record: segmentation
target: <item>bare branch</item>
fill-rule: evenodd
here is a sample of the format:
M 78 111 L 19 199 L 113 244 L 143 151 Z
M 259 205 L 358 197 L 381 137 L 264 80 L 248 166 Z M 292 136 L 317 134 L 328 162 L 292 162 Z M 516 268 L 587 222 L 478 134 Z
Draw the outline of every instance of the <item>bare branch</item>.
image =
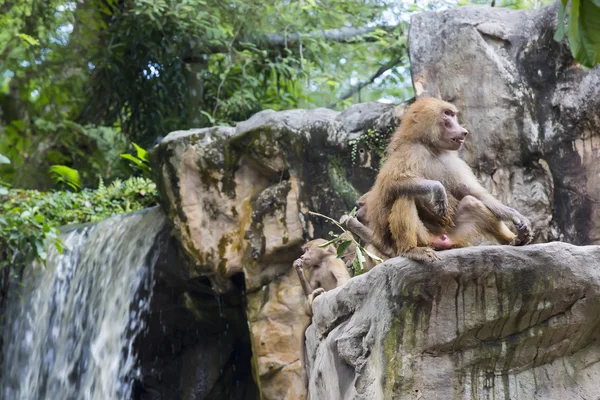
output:
M 329 29 L 307 33 L 269 34 L 255 37 L 236 39 L 232 46 L 235 48 L 243 47 L 243 43 L 253 43 L 258 46 L 262 45 L 268 48 L 274 49 L 287 46 L 299 46 L 303 38 L 316 39 L 320 39 L 333 42 L 346 43 L 357 41 L 366 42 L 372 42 L 378 39 L 374 37 L 361 37 L 377 30 L 382 30 L 390 32 L 396 29 L 398 25 L 377 25 L 379 26 L 347 27 L 336 29 Z M 225 45 L 210 44 L 199 42 L 194 43 L 192 38 L 192 47 L 193 49 L 189 55 L 185 57 L 187 62 L 193 62 L 198 59 L 202 59 L 202 54 L 211 54 L 225 52 L 229 51 L 229 47 Z
M 312 39 L 323 39 L 327 41 L 344 42 L 352 41 L 359 37 L 367 34 L 379 29 L 387 31 L 392 31 L 397 27 L 385 25 L 386 26 L 358 27 L 347 27 L 336 29 L 331 29 L 314 32 L 307 34 L 294 33 L 285 35 L 283 34 L 267 34 L 260 40 L 272 47 L 280 47 L 298 43 L 302 37 L 308 37 Z M 362 41 L 372 41 L 370 38 Z
M 402 57 L 398 57 L 381 66 L 368 80 L 357 85 L 352 88 L 338 99 L 337 101 L 327 106 L 328 108 L 332 108 L 336 106 L 340 102 L 350 97 L 372 83 L 380 76 L 388 70 L 392 68 L 401 62 Z

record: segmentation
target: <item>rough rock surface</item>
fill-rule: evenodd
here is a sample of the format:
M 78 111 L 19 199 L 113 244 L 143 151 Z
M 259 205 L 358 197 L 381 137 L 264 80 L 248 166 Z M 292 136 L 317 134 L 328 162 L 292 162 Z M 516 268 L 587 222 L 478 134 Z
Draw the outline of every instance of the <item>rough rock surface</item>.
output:
M 369 103 L 354 106 L 342 113 L 324 109 L 309 111 L 296 110 L 280 112 L 264 111 L 233 128 L 215 128 L 175 132 L 168 135 L 151 154 L 164 206 L 172 223 L 172 231 L 188 261 L 187 271 L 181 271 L 192 279 L 208 279 L 212 290 L 217 294 L 235 290 L 232 281 L 243 275 L 247 316 L 250 327 L 255 372 L 263 399 L 302 399 L 306 395 L 300 358 L 303 331 L 310 322 L 304 312 L 305 297 L 291 264 L 300 254 L 300 247 L 308 238 L 325 237 L 333 227 L 321 219 L 308 214 L 309 210 L 338 218 L 353 207 L 356 200 L 373 183 L 388 133 L 396 126 L 398 109 L 391 105 Z
M 173 233 L 187 262 L 183 275 L 209 286 L 212 293 L 225 295 L 240 289 L 250 328 L 255 380 L 264 399 L 304 398 L 300 360 L 302 332 L 309 320 L 302 312 L 304 297 L 290 263 L 300 254 L 300 245 L 307 239 L 327 236 L 332 226 L 307 212 L 314 211 L 337 218 L 352 208 L 357 197 L 369 189 L 377 173 L 388 136 L 402 115 L 403 108 L 375 103 L 358 104 L 341 113 L 325 109 L 261 112 L 234 128 L 219 127 L 170 133 L 151 153 L 153 169 Z M 411 24 L 409 46 L 416 93 L 427 93 L 453 102 L 462 110 L 462 119 L 472 133 L 462 153 L 490 191 L 505 203 L 517 208 L 532 220 L 538 242 L 559 239 L 578 244 L 600 243 L 600 157 L 597 137 L 600 130 L 600 67 L 585 72 L 572 59 L 566 44 L 552 41 L 557 11 L 555 6 L 534 11 L 522 12 L 482 7 L 467 7 L 416 16 Z M 524 336 L 536 337 L 537 331 L 511 328 L 531 313 L 530 292 L 544 300 L 566 310 L 569 300 L 554 298 L 552 285 L 530 288 L 525 293 L 499 282 L 496 297 L 503 317 L 475 310 L 465 326 L 483 326 L 483 340 L 474 334 L 451 343 L 440 339 L 439 362 L 454 362 L 476 371 L 455 386 L 484 393 L 503 393 L 510 398 L 517 387 L 512 382 L 546 382 L 539 371 L 567 379 L 551 360 L 566 360 L 574 371 L 595 371 L 595 366 L 586 367 L 559 344 L 546 352 Z M 432 391 L 427 382 L 440 382 L 451 369 L 437 368 L 441 375 L 420 385 L 420 377 L 403 370 L 420 362 L 423 373 L 434 373 L 430 353 L 401 353 L 419 347 L 434 329 L 418 318 L 406 325 L 402 315 L 396 316 L 389 330 L 402 323 L 402 337 L 397 339 L 399 360 L 387 367 L 373 346 L 368 323 L 342 330 L 343 319 L 353 316 L 340 304 L 337 310 L 332 302 L 329 326 L 340 331 L 344 358 L 337 358 L 335 347 L 318 359 L 336 366 L 335 374 L 328 370 L 337 390 L 314 374 L 311 390 L 331 390 L 336 393 L 404 393 L 402 388 L 417 385 L 416 391 Z M 495 250 L 470 249 L 453 255 L 471 254 L 459 263 L 486 270 L 491 255 L 507 251 L 514 258 L 540 265 L 547 261 L 543 254 L 529 258 L 530 250 Z M 505 318 L 512 334 L 485 333 L 487 319 Z M 372 285 L 361 276 L 348 285 L 368 293 Z M 459 318 L 443 309 L 436 324 L 453 324 Z M 387 300 L 373 312 L 385 313 L 403 307 Z M 390 368 L 398 379 L 379 382 L 381 368 Z M 312 340 L 324 339 L 318 349 L 335 345 L 323 333 L 313 334 Z M 531 367 L 518 354 L 539 352 Z M 473 343 L 489 339 L 491 347 L 479 353 Z M 568 334 L 582 334 L 574 346 L 590 337 L 570 325 Z M 593 357 L 595 350 L 590 343 L 583 357 Z M 553 347 L 561 334 L 545 338 Z M 544 311 L 544 303 L 535 303 L 543 316 L 554 311 Z M 378 276 L 389 270 L 388 266 L 366 276 Z M 345 362 L 359 356 L 359 368 Z M 430 315 L 414 308 L 409 315 Z M 493 371 L 483 379 L 477 371 Z M 519 368 L 534 378 L 525 380 Z M 545 324 L 531 317 L 535 327 Z M 454 334 L 464 328 L 457 321 Z M 485 282 L 474 286 L 488 290 Z M 410 336 L 410 347 L 401 347 Z M 365 294 L 362 300 L 375 302 Z M 459 362 L 452 355 L 461 354 Z M 450 352 L 453 346 L 462 351 Z
M 399 258 L 393 259 L 365 274 L 350 280 L 347 284 L 316 299 L 313 305 L 313 323 L 307 331 L 307 349 L 311 367 L 309 391 L 313 399 L 485 399 L 538 399 L 543 400 L 594 399 L 599 397 L 600 360 L 600 250 L 598 246 L 579 247 L 562 243 L 550 243 L 517 248 L 506 246 L 475 247 L 443 252 L 442 260 L 433 264 L 420 264 Z
M 463 155 L 489 189 L 503 201 L 515 206 L 531 219 L 539 240 L 559 239 L 578 244 L 600 244 L 600 66 L 585 72 L 571 57 L 567 42 L 558 43 L 553 40 L 557 17 L 556 5 L 532 11 L 517 11 L 479 6 L 461 7 L 442 12 L 418 14 L 412 19 L 409 34 L 409 49 L 415 93 L 440 97 L 454 103 L 461 111 L 461 117 L 472 134 L 467 141 Z

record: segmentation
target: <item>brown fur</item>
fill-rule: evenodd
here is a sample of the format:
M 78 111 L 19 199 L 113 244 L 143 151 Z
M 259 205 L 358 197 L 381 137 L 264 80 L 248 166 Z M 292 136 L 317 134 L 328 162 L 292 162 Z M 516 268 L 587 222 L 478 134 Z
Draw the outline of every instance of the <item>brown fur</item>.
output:
M 382 243 L 385 253 L 405 256 L 418 260 L 435 260 L 439 258 L 433 250 L 436 235 L 449 234 L 452 247 L 462 247 L 472 244 L 477 237 L 490 236 L 504 244 L 525 244 L 532 240 L 529 221 L 515 210 L 500 203 L 479 184 L 471 169 L 458 155 L 457 151 L 468 132 L 458 124 L 456 118 L 457 108 L 451 104 L 434 98 L 421 98 L 409 107 L 387 148 L 387 158 L 367 199 L 367 219 L 373 231 L 374 239 Z M 515 223 L 519 235 L 514 234 L 503 224 L 503 219 Z
M 312 304 L 314 300 L 318 295 L 342 285 L 351 278 L 345 264 L 341 259 L 337 258 L 337 251 L 333 245 L 329 245 L 323 248 L 318 247 L 328 242 L 323 239 L 316 239 L 306 243 L 303 247 L 304 254 L 299 259 L 294 262 L 294 266 L 303 270 L 303 273 L 313 291 L 308 296 L 306 312 L 310 316 L 312 316 Z
M 321 294 L 337 287 L 341 286 L 351 278 L 345 264 L 342 260 L 337 258 L 337 252 L 334 246 L 330 245 L 323 248 L 318 247 L 328 242 L 323 239 L 316 239 L 306 243 L 303 247 L 304 254 L 293 263 L 306 293 L 308 286 L 312 289 L 312 293 L 308 294 L 305 309 L 306 314 L 312 318 L 312 306 L 314 299 Z M 305 332 L 308 325 L 304 327 L 301 339 L 301 362 L 304 370 L 303 377 L 303 384 L 307 386 L 306 356 L 305 341 Z

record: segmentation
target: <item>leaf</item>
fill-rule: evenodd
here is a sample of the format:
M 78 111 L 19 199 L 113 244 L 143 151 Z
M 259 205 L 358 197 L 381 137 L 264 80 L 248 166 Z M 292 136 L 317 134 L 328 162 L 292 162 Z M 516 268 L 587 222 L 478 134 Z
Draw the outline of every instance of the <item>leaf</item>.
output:
M 565 16 L 565 11 L 568 0 L 562 0 L 558 7 L 558 25 L 554 36 L 554 40 L 560 43 L 563 39 L 565 34 L 565 26 L 564 22 Z
M 365 248 L 361 246 L 360 249 L 370 257 L 370 258 L 379 263 L 384 261 L 383 259 L 370 252 Z
M 0 155 L 0 164 L 10 164 L 10 160 L 5 156 L 1 154 Z
M 350 214 L 348 214 L 352 217 L 355 217 L 357 209 L 357 207 L 354 207 L 350 212 Z
M 64 247 L 64 243 L 59 239 L 58 238 L 54 239 L 53 243 L 59 254 L 63 254 Z
M 337 257 L 340 258 L 344 255 L 346 251 L 350 246 L 352 243 L 352 241 L 344 241 L 338 246 L 337 251 Z
M 583 0 L 581 3 L 581 8 L 579 20 L 579 28 L 581 44 L 581 53 L 578 61 L 583 65 L 589 68 L 593 67 L 600 62 L 600 7 L 590 0 Z
M 80 190 L 81 188 L 79 173 L 78 171 L 69 167 L 62 165 L 52 165 L 49 170 L 52 175 L 52 178 L 57 182 L 62 182 L 66 184 L 75 190 Z
M 355 257 L 352 264 L 353 270 L 354 272 L 354 276 L 360 275 L 361 274 L 363 270 L 363 266 L 361 265 L 359 260 L 358 257 Z
M 28 45 L 38 45 L 40 44 L 38 40 L 37 40 L 31 36 L 24 33 L 20 33 L 19 32 L 18 37 L 25 41 Z
M 343 238 L 340 236 L 337 237 L 329 241 L 318 246 L 319 248 L 323 248 L 326 247 L 331 244 L 335 243 Z
M 135 143 L 132 142 L 132 144 L 136 150 L 137 154 L 137 157 L 141 160 L 146 161 L 144 162 L 149 162 L 149 159 L 147 151 L 139 146 Z

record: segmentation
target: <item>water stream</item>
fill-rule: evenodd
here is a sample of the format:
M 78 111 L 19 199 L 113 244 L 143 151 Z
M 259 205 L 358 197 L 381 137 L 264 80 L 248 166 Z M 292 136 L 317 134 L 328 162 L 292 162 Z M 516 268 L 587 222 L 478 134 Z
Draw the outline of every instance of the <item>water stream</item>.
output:
M 135 354 L 132 349 L 135 336 L 143 329 L 142 316 L 149 306 L 154 265 L 158 256 L 159 236 L 165 225 L 165 218 L 158 208 L 131 214 L 118 216 L 62 234 L 67 249 L 62 256 L 50 249 L 46 267 L 36 264 L 27 268 L 21 285 L 12 285 L 5 316 L 3 359 L 0 397 L 5 400 L 100 400 L 129 399 L 131 395 L 132 378 L 137 375 Z

